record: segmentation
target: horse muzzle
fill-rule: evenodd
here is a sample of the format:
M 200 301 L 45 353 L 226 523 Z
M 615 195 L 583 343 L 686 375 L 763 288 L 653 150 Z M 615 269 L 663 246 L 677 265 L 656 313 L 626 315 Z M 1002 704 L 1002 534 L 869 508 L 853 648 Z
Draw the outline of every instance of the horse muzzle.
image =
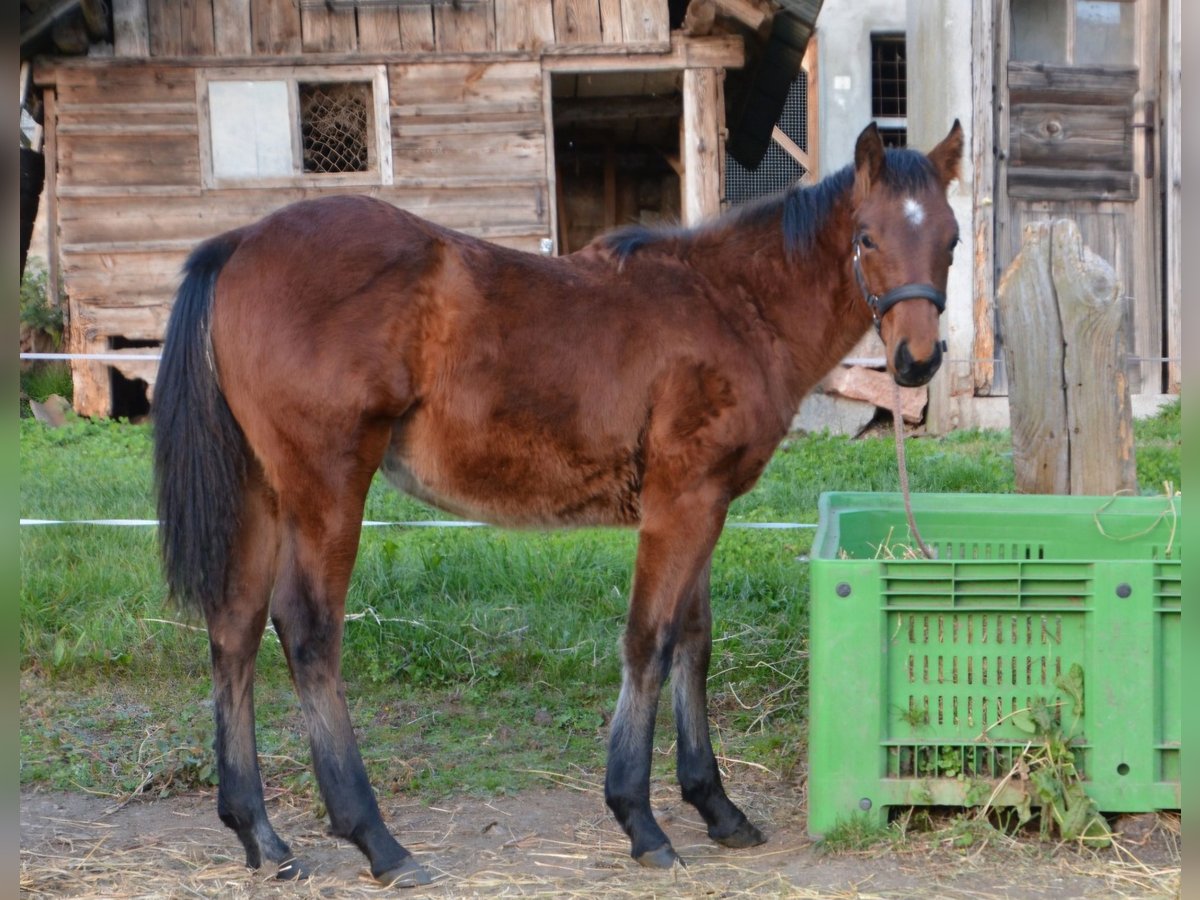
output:
M 896 382 L 905 387 L 918 387 L 929 382 L 940 366 L 942 360 L 944 341 L 936 342 L 930 355 L 920 361 L 913 358 L 907 339 L 900 341 L 895 351 L 893 359 L 893 374 Z

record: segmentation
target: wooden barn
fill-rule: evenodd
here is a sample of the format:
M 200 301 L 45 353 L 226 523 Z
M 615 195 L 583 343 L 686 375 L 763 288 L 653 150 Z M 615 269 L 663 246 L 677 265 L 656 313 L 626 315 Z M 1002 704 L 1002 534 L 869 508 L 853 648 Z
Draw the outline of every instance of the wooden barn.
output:
M 697 220 L 721 208 L 726 143 L 752 166 L 765 150 L 789 85 L 796 77 L 821 0 L 453 0 L 118 0 L 69 3 L 23 0 L 22 58 L 32 60 L 32 90 L 39 93 L 47 174 L 42 203 L 48 220 L 51 284 L 59 277 L 68 308 L 70 351 L 147 356 L 160 344 L 181 262 L 198 241 L 299 199 L 334 191 L 368 193 L 445 225 L 506 245 L 548 254 L 576 250 L 602 229 L 633 221 Z M 75 362 L 75 408 L 86 415 L 139 414 L 152 391 L 156 362 L 132 359 Z

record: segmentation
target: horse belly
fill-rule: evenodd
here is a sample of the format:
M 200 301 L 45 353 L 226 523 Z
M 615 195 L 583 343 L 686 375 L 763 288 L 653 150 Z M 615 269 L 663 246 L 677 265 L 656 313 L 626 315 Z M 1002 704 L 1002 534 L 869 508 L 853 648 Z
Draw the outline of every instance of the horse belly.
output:
M 640 519 L 640 473 L 635 452 L 615 449 L 603 454 L 584 454 L 566 447 L 545 435 L 526 435 L 514 440 L 487 434 L 451 435 L 414 422 L 398 428 L 380 470 L 394 487 L 426 503 L 453 514 L 498 525 L 517 528 L 607 526 L 634 526 Z

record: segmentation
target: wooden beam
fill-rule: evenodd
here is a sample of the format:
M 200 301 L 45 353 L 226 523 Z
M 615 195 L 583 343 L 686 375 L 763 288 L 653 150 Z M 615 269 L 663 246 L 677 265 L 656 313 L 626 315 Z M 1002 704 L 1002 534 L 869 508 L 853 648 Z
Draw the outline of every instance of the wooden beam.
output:
M 543 67 L 552 72 L 644 71 L 692 68 L 736 69 L 744 66 L 746 57 L 744 43 L 740 36 L 730 35 L 694 37 L 675 32 L 668 43 L 630 44 L 619 48 L 609 45 L 578 45 L 549 47 L 544 50 Z
M 554 101 L 554 119 L 556 125 L 626 121 L 645 118 L 662 118 L 677 119 L 682 113 L 682 98 L 676 95 L 657 96 L 629 96 L 562 98 Z
M 972 25 L 973 87 L 971 138 L 973 209 L 973 299 L 972 378 L 976 395 L 991 394 L 995 372 L 995 300 L 995 264 L 993 239 L 995 174 L 993 150 L 995 146 L 995 110 L 993 101 L 995 54 L 994 20 L 991 0 L 975 0 Z
M 685 69 L 683 80 L 683 114 L 681 145 L 684 164 L 684 175 L 682 212 L 683 225 L 691 227 L 719 212 L 722 190 L 720 182 L 720 163 L 717 157 L 719 145 L 717 101 L 719 80 L 724 74 L 712 69 Z
M 43 126 L 44 130 L 43 151 L 45 163 L 43 193 L 45 197 L 45 206 L 47 242 L 47 292 L 51 300 L 61 306 L 62 299 L 59 295 L 60 271 L 58 232 L 57 137 L 57 116 L 56 93 L 52 88 L 43 92 Z
M 717 9 L 725 15 L 738 21 L 755 31 L 761 28 L 771 16 L 764 4 L 750 0 L 714 0 Z
M 801 148 L 784 132 L 778 126 L 774 126 L 772 132 L 772 139 L 801 166 L 808 172 L 812 167 L 809 154 Z

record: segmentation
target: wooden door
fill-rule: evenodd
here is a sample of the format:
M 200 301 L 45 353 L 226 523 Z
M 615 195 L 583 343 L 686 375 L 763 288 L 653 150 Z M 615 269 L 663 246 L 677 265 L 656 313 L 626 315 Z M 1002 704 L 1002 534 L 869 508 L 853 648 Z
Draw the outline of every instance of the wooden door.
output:
M 995 276 L 997 280 L 1019 250 L 1024 226 L 1031 221 L 1068 216 L 1078 222 L 1085 244 L 1113 265 L 1125 291 L 1128 375 L 1133 393 L 1160 393 L 1163 389 L 1163 311 L 1159 246 L 1160 192 L 1156 152 L 1159 4 L 1153 0 L 997 0 Z M 1008 393 L 1001 352 L 1003 335 L 998 333 L 995 344 L 998 363 L 991 393 Z

